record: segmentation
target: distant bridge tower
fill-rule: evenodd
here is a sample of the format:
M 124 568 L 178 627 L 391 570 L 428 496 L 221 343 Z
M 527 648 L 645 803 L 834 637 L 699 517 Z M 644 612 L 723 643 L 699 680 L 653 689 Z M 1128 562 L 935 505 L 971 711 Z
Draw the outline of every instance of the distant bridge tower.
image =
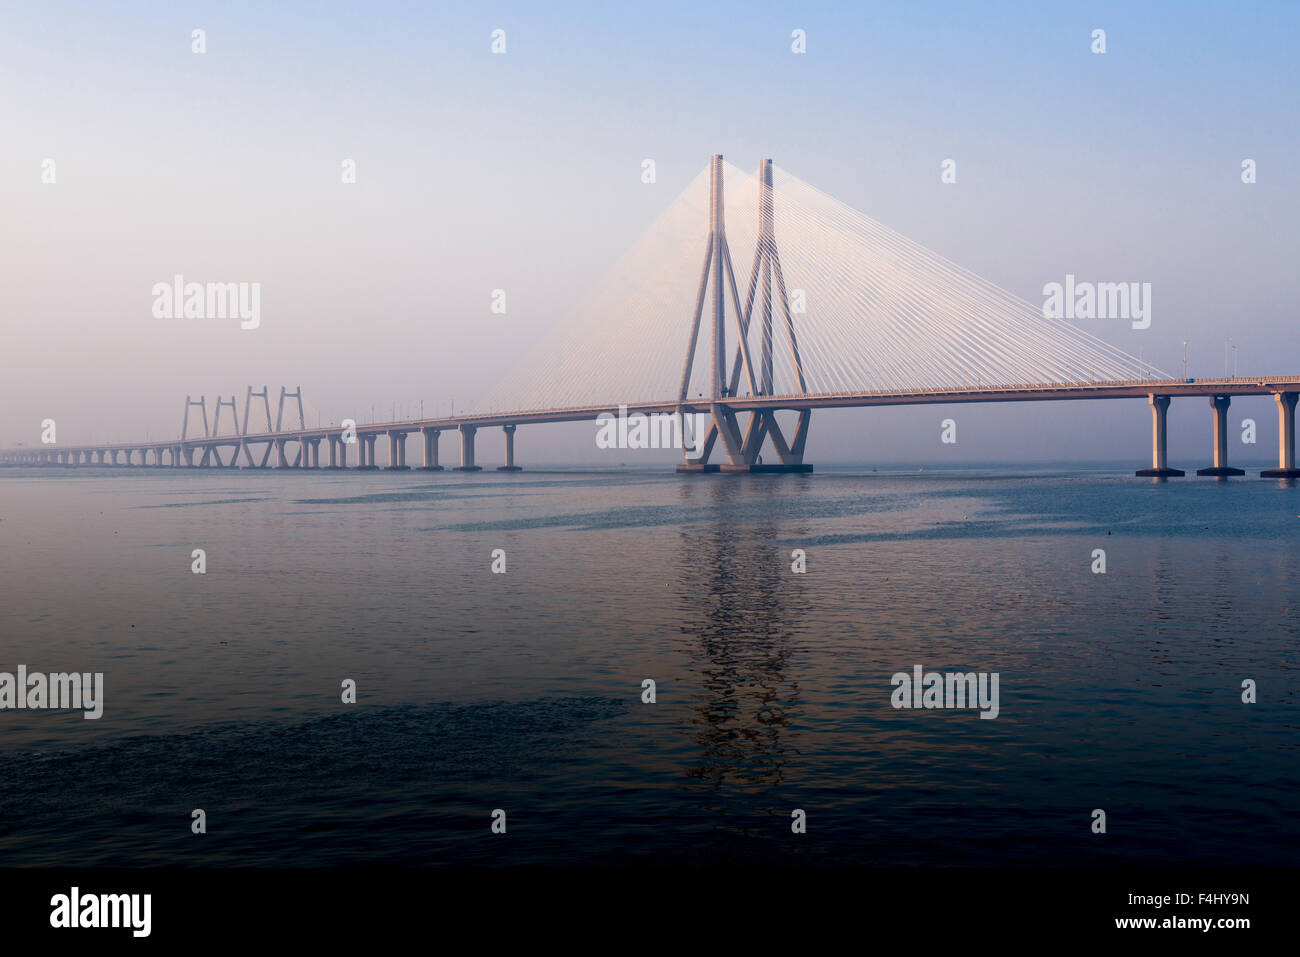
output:
M 234 434 L 239 436 L 240 430 L 236 402 L 236 396 L 232 394 L 231 399 L 227 401 L 218 396 L 211 433 L 214 437 L 220 434 L 221 409 L 224 407 L 229 407 L 231 411 L 231 417 L 233 421 Z
M 287 388 L 282 386 L 276 423 L 275 432 L 281 431 L 285 400 L 287 398 L 292 398 L 297 400 L 298 411 L 299 415 L 299 429 L 305 429 L 305 419 L 301 393 L 301 386 L 297 387 L 294 392 L 288 392 Z
M 705 296 L 712 277 L 712 322 L 710 426 L 695 460 L 687 456 L 678 472 L 729 471 L 811 471 L 813 467 L 802 462 L 812 410 L 801 408 L 793 440 L 787 444 L 773 410 L 752 411 L 743 435 L 735 413 L 725 400 L 737 397 L 741 371 L 745 373 L 749 396 L 774 395 L 772 282 L 775 278 L 785 324 L 791 364 L 800 394 L 806 394 L 806 383 L 775 234 L 771 159 L 763 160 L 758 170 L 759 206 L 759 231 L 746 302 L 742 308 L 726 237 L 722 155 L 713 155 L 710 166 L 710 221 L 706 251 L 678 398 L 679 403 L 687 403 Z M 762 286 L 761 366 L 757 378 L 749 351 L 749 328 L 761 276 Z M 737 348 L 729 379 L 726 370 L 726 294 L 730 291 L 736 330 Z M 770 437 L 781 463 L 761 463 L 759 454 L 766 437 Z M 722 465 L 708 463 L 709 458 L 720 436 L 729 462 Z
M 201 396 L 199 400 L 194 401 L 190 395 L 186 395 L 185 410 L 181 436 L 182 441 L 186 440 L 188 433 L 188 420 L 191 407 L 197 406 L 201 409 L 203 421 L 203 437 L 208 437 L 210 433 L 206 412 L 205 401 L 205 397 Z
M 256 397 L 261 397 L 264 401 L 266 424 L 266 429 L 268 433 L 275 431 L 272 425 L 269 403 L 268 387 L 264 385 L 262 390 L 255 392 L 250 384 L 247 389 L 242 431 L 242 435 L 248 435 L 248 422 L 251 406 L 251 400 Z

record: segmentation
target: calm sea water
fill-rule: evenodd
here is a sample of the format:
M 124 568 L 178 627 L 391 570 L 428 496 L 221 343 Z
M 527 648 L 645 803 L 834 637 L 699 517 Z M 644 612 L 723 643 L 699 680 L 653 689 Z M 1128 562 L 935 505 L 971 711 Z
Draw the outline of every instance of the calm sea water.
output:
M 681 477 L 668 473 L 253 473 L 0 470 L 0 671 L 103 671 L 106 705 L 99 722 L 68 712 L 0 711 L 0 854 L 7 865 L 688 864 L 919 866 L 1197 864 L 1294 865 L 1300 857 L 1299 489 L 1263 479 L 1148 481 L 1117 471 L 1005 469 L 914 473 L 822 471 L 813 476 Z M 1000 673 L 1001 715 L 892 709 L 890 675 L 923 668 Z M 206 809 L 209 833 L 190 834 L 191 809 Z M 1107 810 L 1108 834 L 1091 834 L 1092 809 Z M 494 808 L 507 810 L 507 835 L 490 834 Z M 1242 679 L 1258 682 L 1259 703 L 1242 704 Z M 808 834 L 791 834 L 793 808 L 807 812 Z M 192 549 L 207 551 L 207 574 L 191 574 Z M 642 679 L 657 681 L 658 703 L 641 703 Z M 345 678 L 358 682 L 357 704 L 339 701 Z M 1093 549 L 1106 549 L 1108 573 L 1092 574 Z M 807 551 L 807 574 L 791 573 L 794 548 Z M 491 573 L 493 549 L 505 550 L 506 574 Z

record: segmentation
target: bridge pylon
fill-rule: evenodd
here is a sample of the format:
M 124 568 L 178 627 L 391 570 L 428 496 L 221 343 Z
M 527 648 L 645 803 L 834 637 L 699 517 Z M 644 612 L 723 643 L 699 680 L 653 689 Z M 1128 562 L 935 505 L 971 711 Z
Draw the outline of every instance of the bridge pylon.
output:
M 209 436 L 209 425 L 206 412 L 205 401 L 205 397 L 201 396 L 199 400 L 195 401 L 189 394 L 186 397 L 181 439 L 183 441 L 187 438 L 188 430 L 188 422 L 190 409 L 195 406 L 199 407 L 202 413 L 203 425 L 203 435 L 205 438 Z
M 242 427 L 239 431 L 241 437 L 240 448 L 236 453 L 235 460 L 237 464 L 240 452 L 244 454 L 245 462 L 244 468 L 266 468 L 274 443 L 266 442 L 265 447 L 260 463 L 254 461 L 251 450 L 245 437 L 249 434 L 248 425 L 253 398 L 262 398 L 265 416 L 267 434 L 278 430 L 272 426 L 269 399 L 269 389 L 265 384 L 262 390 L 256 392 L 250 384 L 247 388 Z
M 759 204 L 759 230 L 746 300 L 742 308 L 726 236 L 722 154 L 716 154 L 710 162 L 710 211 L 709 234 L 678 398 L 679 403 L 686 404 L 707 291 L 712 293 L 710 426 L 693 459 L 688 450 L 679 472 L 751 471 L 756 472 L 812 472 L 812 465 L 802 462 L 811 416 L 811 408 L 800 409 L 792 438 L 787 442 L 773 409 L 753 410 L 743 431 L 727 400 L 738 396 L 742 371 L 751 396 L 774 395 L 773 281 L 778 292 L 791 364 L 800 395 L 806 393 L 806 382 L 775 235 L 771 159 L 761 161 L 758 172 Z M 749 331 L 759 288 L 762 305 L 760 366 L 756 374 L 749 349 Z M 726 299 L 730 292 L 736 337 L 736 350 L 728 377 L 726 359 Z M 728 462 L 714 465 L 708 461 L 720 437 Z M 763 463 L 760 452 L 769 437 L 779 462 Z

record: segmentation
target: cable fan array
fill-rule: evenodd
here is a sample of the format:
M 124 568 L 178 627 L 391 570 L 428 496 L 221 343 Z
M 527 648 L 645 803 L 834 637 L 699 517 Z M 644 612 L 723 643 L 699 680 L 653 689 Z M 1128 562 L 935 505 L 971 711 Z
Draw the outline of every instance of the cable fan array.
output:
M 774 346 L 770 395 L 946 391 L 956 389 L 1168 378 L 1167 374 L 1065 321 L 1045 318 L 1040 309 L 825 194 L 783 170 L 774 167 L 771 191 L 774 228 L 804 380 L 802 389 L 790 349 Z M 709 230 L 709 168 L 705 167 L 578 306 L 523 358 L 515 372 L 490 400 L 495 409 L 530 410 L 675 400 L 679 392 Z M 748 270 L 758 242 L 761 194 L 756 175 L 723 162 L 726 237 L 741 290 L 753 285 Z M 700 333 L 686 394 L 707 397 L 711 389 L 710 336 Z M 734 303 L 727 297 L 726 368 L 731 371 L 738 337 Z M 746 340 L 751 356 L 761 354 L 760 323 L 751 314 Z M 712 322 L 707 302 L 702 322 Z M 749 392 L 744 378 L 739 395 Z

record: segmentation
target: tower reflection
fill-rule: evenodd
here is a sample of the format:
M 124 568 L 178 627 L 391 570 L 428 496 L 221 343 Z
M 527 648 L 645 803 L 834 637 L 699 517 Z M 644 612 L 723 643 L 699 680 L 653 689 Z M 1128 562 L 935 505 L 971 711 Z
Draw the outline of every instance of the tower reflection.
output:
M 683 503 L 712 512 L 702 524 L 682 530 L 677 575 L 685 657 L 699 684 L 692 694 L 692 732 L 700 758 L 686 773 L 712 789 L 737 786 L 749 790 L 764 790 L 781 784 L 786 762 L 798 752 L 787 742 L 789 727 L 802 715 L 801 688 L 791 669 L 797 652 L 796 626 L 806 609 L 800 575 L 792 574 L 790 551 L 778 542 L 799 535 L 798 521 L 778 518 L 779 500 L 789 497 L 791 477 L 739 476 L 734 479 L 682 485 Z M 753 483 L 748 496 L 736 496 L 730 482 Z

